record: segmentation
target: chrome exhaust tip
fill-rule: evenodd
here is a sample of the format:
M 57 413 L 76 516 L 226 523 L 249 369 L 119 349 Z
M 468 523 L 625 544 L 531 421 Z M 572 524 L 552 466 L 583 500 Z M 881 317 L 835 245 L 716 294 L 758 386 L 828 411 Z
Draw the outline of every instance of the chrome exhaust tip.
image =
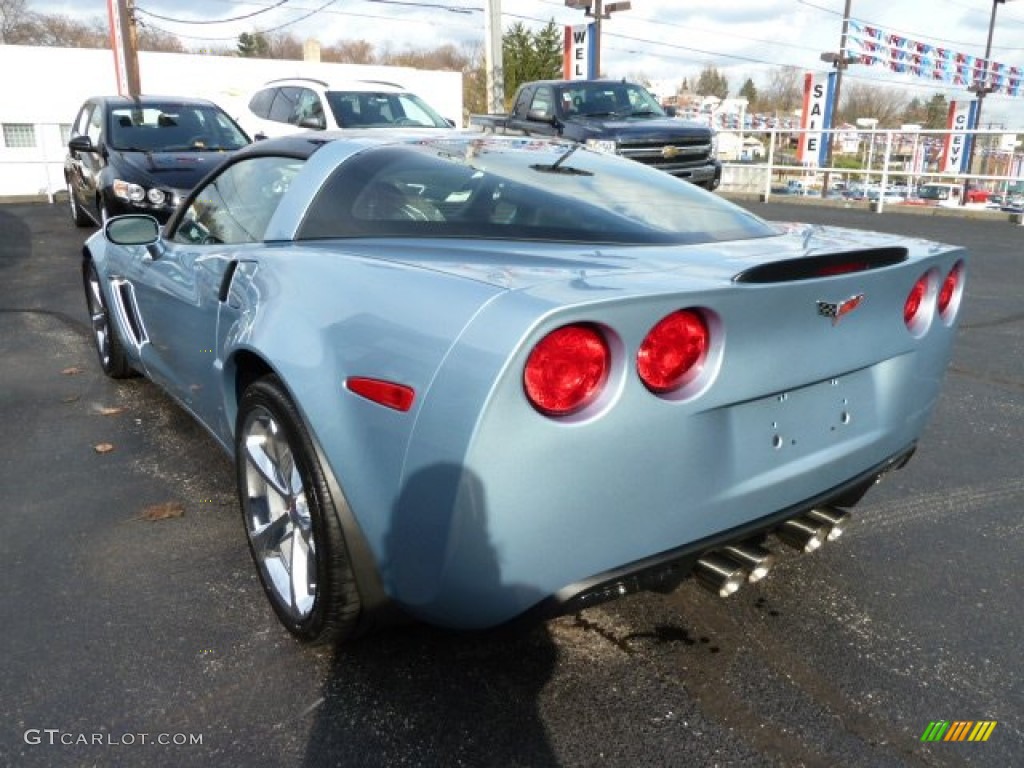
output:
M 823 507 L 813 509 L 807 513 L 806 517 L 814 521 L 827 525 L 829 529 L 827 536 L 827 541 L 834 541 L 843 534 L 848 517 L 847 513 L 837 508 L 831 507 Z
M 699 583 L 705 588 L 721 597 L 727 597 L 737 591 L 747 580 L 747 572 L 740 564 L 728 557 L 714 552 L 702 556 L 695 565 L 693 571 Z
M 806 553 L 812 552 L 819 548 L 827 539 L 830 529 L 828 525 L 802 516 L 785 521 L 775 532 L 782 541 L 791 546 Z
M 754 583 L 764 578 L 774 564 L 775 555 L 762 547 L 750 544 L 739 544 L 722 548 L 722 552 L 745 568 L 747 572 L 747 579 L 748 583 Z

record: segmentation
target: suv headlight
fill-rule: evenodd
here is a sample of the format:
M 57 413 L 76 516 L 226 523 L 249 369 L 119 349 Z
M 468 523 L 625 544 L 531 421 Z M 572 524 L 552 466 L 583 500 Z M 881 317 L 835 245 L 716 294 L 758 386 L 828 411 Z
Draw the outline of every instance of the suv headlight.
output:
M 712 158 L 716 158 L 718 153 L 719 141 L 718 132 L 712 129 L 711 134 L 711 149 L 710 153 Z
M 613 140 L 587 139 L 584 145 L 589 149 L 607 154 L 617 154 L 617 143 Z

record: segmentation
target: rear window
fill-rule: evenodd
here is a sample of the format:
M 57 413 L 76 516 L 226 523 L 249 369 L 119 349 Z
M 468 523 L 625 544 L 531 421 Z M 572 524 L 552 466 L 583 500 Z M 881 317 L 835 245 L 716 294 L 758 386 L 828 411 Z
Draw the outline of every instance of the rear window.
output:
M 340 165 L 320 188 L 297 234 L 298 239 L 413 236 L 418 238 L 451 237 L 637 244 L 694 243 L 772 236 L 776 230 L 752 214 L 686 182 L 634 162 L 593 152 L 574 144 L 508 140 L 458 138 L 377 147 L 365 150 Z

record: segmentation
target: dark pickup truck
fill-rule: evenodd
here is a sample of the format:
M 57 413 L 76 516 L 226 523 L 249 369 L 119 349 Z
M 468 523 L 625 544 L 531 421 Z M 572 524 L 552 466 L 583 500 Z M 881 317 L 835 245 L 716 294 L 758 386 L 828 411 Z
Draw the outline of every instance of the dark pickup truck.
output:
M 618 154 L 661 170 L 711 190 L 717 188 L 721 179 L 721 164 L 715 157 L 715 137 L 711 127 L 676 118 L 663 110 L 654 97 L 642 86 L 622 81 L 598 80 L 565 81 L 565 80 L 527 82 L 521 85 L 516 94 L 512 113 L 507 115 L 470 115 L 470 124 L 487 133 L 559 137 L 576 141 L 596 150 Z

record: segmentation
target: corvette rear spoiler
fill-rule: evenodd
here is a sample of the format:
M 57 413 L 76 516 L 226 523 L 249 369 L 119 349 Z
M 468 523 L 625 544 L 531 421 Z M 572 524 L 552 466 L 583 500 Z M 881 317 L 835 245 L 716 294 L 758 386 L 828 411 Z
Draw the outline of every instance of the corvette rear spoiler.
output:
M 811 279 L 871 270 L 903 263 L 908 257 L 908 249 L 901 247 L 886 247 L 874 249 L 859 250 L 809 256 L 761 264 L 743 271 L 733 277 L 733 282 L 761 284 L 787 282 Z

